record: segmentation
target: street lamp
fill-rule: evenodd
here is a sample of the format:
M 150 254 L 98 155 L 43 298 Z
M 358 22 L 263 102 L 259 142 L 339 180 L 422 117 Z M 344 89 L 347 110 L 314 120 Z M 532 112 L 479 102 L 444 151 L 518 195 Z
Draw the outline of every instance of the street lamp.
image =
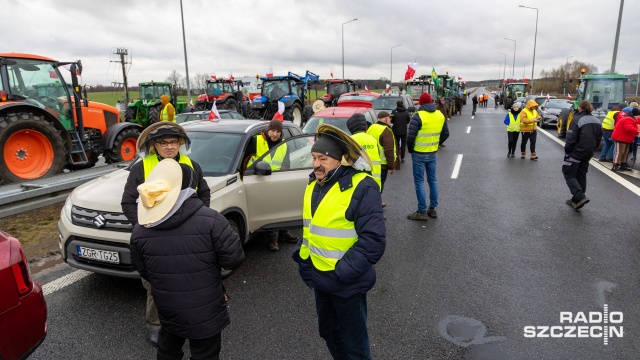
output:
M 623 12 L 624 0 L 621 0 L 620 3 L 619 17 L 618 18 L 616 34 L 614 45 L 614 50 L 612 59 L 612 63 L 610 71 L 611 73 L 615 73 L 615 70 L 617 54 L 619 35 L 620 31 L 622 14 Z
M 396 47 L 398 47 L 402 45 L 403 44 L 397 44 L 399 45 L 392 46 L 391 49 L 391 67 L 390 65 L 391 69 L 390 82 L 392 85 L 392 70 L 393 58 L 392 53 L 393 55 L 393 49 Z
M 516 47 L 516 40 L 508 38 L 503 38 L 506 40 L 513 41 L 514 43 L 514 47 L 512 67 L 512 77 L 516 76 L 515 75 L 514 73 L 515 65 Z
M 506 53 L 498 52 L 498 54 L 500 54 L 504 55 L 504 65 L 505 63 L 503 70 L 503 80 L 506 79 Z
M 355 18 L 342 24 L 342 76 L 343 80 L 345 78 L 344 71 L 344 25 L 346 24 L 357 20 L 357 18 Z
M 184 20 L 183 13 L 182 0 L 180 0 L 181 13 L 182 23 L 183 43 L 184 49 L 185 65 L 186 75 L 187 97 L 187 104 L 189 104 L 191 100 L 190 95 L 190 88 L 189 75 L 188 68 L 187 55 L 186 42 L 184 26 Z
M 534 78 L 535 58 L 536 47 L 537 37 L 538 15 L 538 8 L 523 6 L 524 5 L 519 5 L 519 7 L 524 8 L 536 10 L 536 24 L 534 40 L 534 44 L 533 59 L 532 66 L 531 87 L 531 93 L 533 93 L 534 87 Z
M 523 66 L 523 82 L 524 80 L 526 68 L 526 64 L 527 66 L 528 62 L 525 62 Z
M 499 83 L 499 76 L 501 71 L 502 61 L 495 61 L 499 63 L 499 67 L 497 77 Z

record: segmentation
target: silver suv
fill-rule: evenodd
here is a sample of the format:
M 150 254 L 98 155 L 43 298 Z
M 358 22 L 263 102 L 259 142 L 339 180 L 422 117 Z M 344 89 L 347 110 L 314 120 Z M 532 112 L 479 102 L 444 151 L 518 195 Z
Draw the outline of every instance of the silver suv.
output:
M 289 165 L 277 171 L 272 171 L 269 165 L 259 160 L 246 169 L 242 168 L 244 154 L 250 138 L 266 129 L 269 122 L 253 120 L 240 121 L 222 120 L 218 122 L 194 121 L 182 124 L 191 139 L 191 153 L 189 157 L 199 163 L 211 191 L 211 207 L 225 216 L 244 243 L 259 231 L 302 227 L 302 206 L 304 193 L 312 167 L 310 151 L 314 138 L 314 134 L 302 135 L 298 127 L 290 122 L 284 122 L 283 135 L 287 149 L 285 161 Z M 132 226 L 123 214 L 120 203 L 124 187 L 129 174 L 128 169 L 121 169 L 84 184 L 73 191 L 63 207 L 58 225 L 59 233 L 59 248 L 64 260 L 72 267 L 109 275 L 131 278 L 140 277 L 130 263 L 129 243 Z M 277 146 L 270 151 L 277 151 Z

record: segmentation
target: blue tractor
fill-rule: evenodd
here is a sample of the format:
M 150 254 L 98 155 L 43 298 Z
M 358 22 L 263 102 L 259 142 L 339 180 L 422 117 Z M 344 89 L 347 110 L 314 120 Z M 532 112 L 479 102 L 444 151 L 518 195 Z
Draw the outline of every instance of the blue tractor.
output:
M 310 84 L 319 83 L 319 76 L 307 70 L 304 77 L 290 72 L 285 76 L 261 77 L 262 82 L 259 86 L 261 87 L 261 95 L 254 98 L 250 106 L 253 114 L 258 118 L 265 119 L 271 119 L 278 112 L 278 102 L 282 102 L 285 106 L 285 110 L 283 114 L 284 119 L 294 122 L 298 126 L 302 127 L 308 118 L 313 112 L 310 106 L 305 105 L 305 101 Z

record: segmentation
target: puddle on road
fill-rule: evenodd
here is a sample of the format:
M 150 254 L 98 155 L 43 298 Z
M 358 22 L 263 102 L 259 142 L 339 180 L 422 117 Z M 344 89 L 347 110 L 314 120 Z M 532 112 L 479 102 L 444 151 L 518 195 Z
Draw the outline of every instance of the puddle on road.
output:
M 510 357 L 497 347 L 489 343 L 507 340 L 505 336 L 493 336 L 485 337 L 487 330 L 486 326 L 480 321 L 475 319 L 456 315 L 450 315 L 439 322 L 439 331 L 442 337 L 456 345 L 466 348 L 467 352 L 464 359 L 473 360 L 482 360 L 487 359 L 498 360 L 509 359 Z

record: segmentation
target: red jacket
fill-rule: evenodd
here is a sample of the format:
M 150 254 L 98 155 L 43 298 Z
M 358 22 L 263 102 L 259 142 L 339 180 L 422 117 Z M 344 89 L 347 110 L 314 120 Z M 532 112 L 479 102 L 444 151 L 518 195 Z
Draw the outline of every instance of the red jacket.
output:
M 638 127 L 638 122 L 631 116 L 625 114 L 620 116 L 616 122 L 611 138 L 616 141 L 628 143 L 632 143 L 639 132 Z

